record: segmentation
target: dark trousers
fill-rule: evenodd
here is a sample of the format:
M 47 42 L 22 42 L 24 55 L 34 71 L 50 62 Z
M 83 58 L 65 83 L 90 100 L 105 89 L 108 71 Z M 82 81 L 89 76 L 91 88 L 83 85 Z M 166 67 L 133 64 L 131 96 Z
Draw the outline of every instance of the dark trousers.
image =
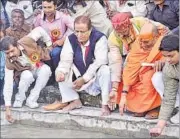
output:
M 0 79 L 0 105 L 4 105 L 4 99 L 3 94 L 4 82 L 4 78 L 2 79 Z

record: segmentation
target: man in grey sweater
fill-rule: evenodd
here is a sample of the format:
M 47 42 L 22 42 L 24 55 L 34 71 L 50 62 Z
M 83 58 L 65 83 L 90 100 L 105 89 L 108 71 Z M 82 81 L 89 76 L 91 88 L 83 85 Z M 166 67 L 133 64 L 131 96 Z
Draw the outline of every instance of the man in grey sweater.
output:
M 163 76 L 164 90 L 164 94 L 162 103 L 160 111 L 159 120 L 157 124 L 154 128 L 150 129 L 150 135 L 154 137 L 160 136 L 162 132 L 167 123 L 167 122 L 171 117 L 171 115 L 173 111 L 175 105 L 177 93 L 179 88 L 179 46 L 179 37 L 174 35 L 167 35 L 169 36 L 165 36 L 161 42 L 160 49 L 166 61 L 164 66 L 163 69 Z

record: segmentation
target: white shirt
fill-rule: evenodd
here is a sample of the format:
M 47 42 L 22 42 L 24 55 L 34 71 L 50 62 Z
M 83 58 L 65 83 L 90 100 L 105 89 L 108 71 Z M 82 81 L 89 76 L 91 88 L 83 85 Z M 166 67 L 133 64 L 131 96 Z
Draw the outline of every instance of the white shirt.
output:
M 87 70 L 83 76 L 83 80 L 84 78 L 85 82 L 87 82 L 93 78 L 95 76 L 98 69 L 99 68 L 103 65 L 109 64 L 108 63 L 108 45 L 107 38 L 104 36 L 97 41 L 94 52 L 95 59 L 93 63 L 89 65 L 88 69 Z M 64 73 L 65 75 L 69 74 L 70 70 L 73 65 L 73 55 L 74 55 L 71 44 L 70 43 L 68 37 L 67 37 L 64 43 L 64 45 L 61 54 L 61 59 L 58 66 L 56 70 L 56 72 L 60 71 Z M 84 60 L 85 54 L 85 48 L 82 47 L 83 56 L 83 60 Z M 87 42 L 87 44 L 89 43 L 91 42 Z
M 146 4 L 145 0 L 135 0 L 127 1 L 126 3 L 119 6 L 119 1 L 114 0 L 110 0 L 107 2 L 109 2 L 111 10 L 113 11 L 124 12 L 131 12 L 133 16 L 134 17 L 141 16 L 145 17 L 147 13 Z M 132 3 L 132 7 L 131 5 Z
M 33 16 L 33 9 L 31 0 L 20 0 L 16 3 L 18 4 L 12 3 L 14 2 L 7 1 L 5 8 L 8 15 L 9 19 L 11 19 L 11 13 L 13 9 L 21 9 L 24 13 L 25 18 L 27 23 L 31 23 L 32 22 L 30 18 Z

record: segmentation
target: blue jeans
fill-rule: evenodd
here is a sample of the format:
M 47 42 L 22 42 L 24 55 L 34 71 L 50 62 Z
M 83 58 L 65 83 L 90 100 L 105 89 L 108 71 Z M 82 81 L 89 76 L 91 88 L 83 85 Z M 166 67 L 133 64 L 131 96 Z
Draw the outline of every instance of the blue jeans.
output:
M 60 55 L 62 50 L 62 46 L 56 46 L 55 49 L 54 47 L 50 53 L 52 65 L 54 70 L 56 69 L 60 60 Z
M 3 91 L 4 85 L 4 78 L 2 79 L 0 79 L 0 105 L 3 105 L 4 103 Z

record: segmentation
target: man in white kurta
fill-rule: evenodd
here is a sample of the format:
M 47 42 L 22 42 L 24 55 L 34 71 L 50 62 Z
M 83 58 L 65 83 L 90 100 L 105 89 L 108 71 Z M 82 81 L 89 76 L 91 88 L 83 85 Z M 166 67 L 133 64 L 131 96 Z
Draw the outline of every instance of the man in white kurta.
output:
M 56 103 L 43 107 L 47 110 L 53 110 L 62 109 L 68 111 L 77 108 L 81 108 L 82 104 L 79 98 L 77 91 L 81 91 L 84 90 L 91 95 L 95 96 L 101 93 L 102 99 L 102 115 L 109 115 L 110 113 L 109 109 L 107 105 L 108 104 L 110 87 L 110 71 L 108 65 L 107 67 L 108 61 L 108 52 L 107 39 L 105 35 L 95 29 L 91 27 L 90 19 L 86 16 L 80 16 L 75 19 L 75 33 L 66 38 L 63 49 L 61 55 L 61 60 L 56 70 L 56 81 L 58 82 L 60 91 L 62 98 L 62 102 Z M 88 64 L 88 59 L 90 60 L 90 64 Z M 75 79 L 72 78 L 74 73 Z M 74 44 L 72 41 L 74 38 Z M 73 47 L 76 47 L 75 51 Z M 85 67 L 85 71 L 83 68 L 81 67 Z M 87 53 L 87 48 L 89 50 Z

